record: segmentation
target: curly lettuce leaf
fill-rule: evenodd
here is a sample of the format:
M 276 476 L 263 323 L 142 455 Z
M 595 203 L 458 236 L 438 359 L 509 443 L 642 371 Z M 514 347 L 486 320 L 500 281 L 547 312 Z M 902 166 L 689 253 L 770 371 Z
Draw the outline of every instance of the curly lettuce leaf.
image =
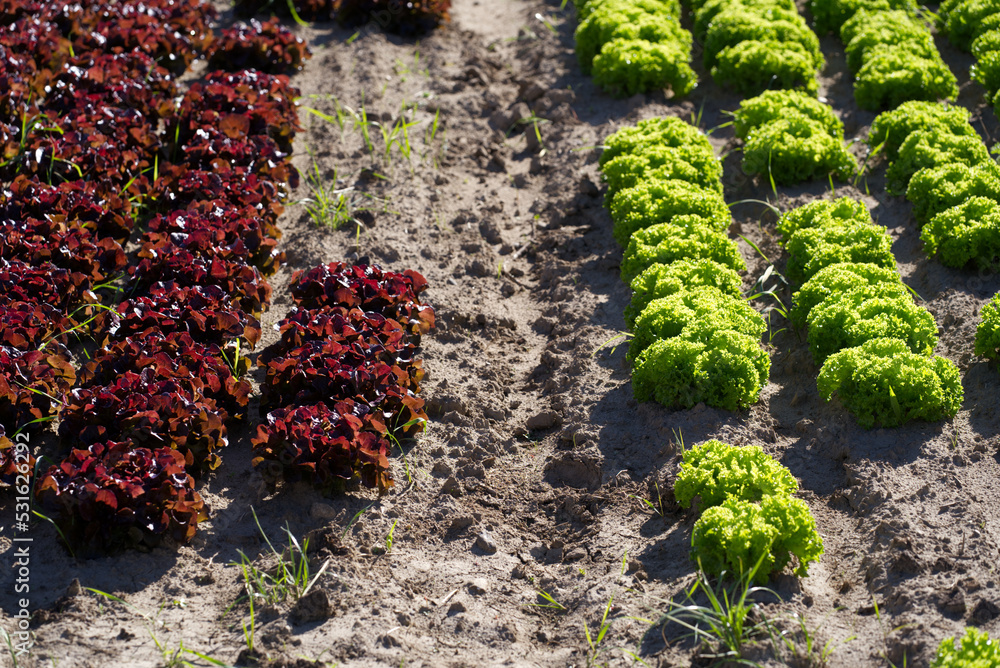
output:
M 718 575 L 726 573 L 739 577 L 759 565 L 754 580 L 762 585 L 773 572 L 781 572 L 794 555 L 799 564 L 794 572 L 800 576 L 807 576 L 809 564 L 818 560 L 823 553 L 823 542 L 816 529 L 815 521 L 806 503 L 786 495 L 764 496 L 759 504 L 733 498 L 705 511 L 695 524 L 692 535 L 692 555 L 707 573 Z
M 630 305 L 625 309 L 625 321 L 629 328 L 633 326 L 635 319 L 653 299 L 670 296 L 683 290 L 704 286 L 712 286 L 733 297 L 741 297 L 742 279 L 736 271 L 713 260 L 705 258 L 697 259 L 682 259 L 666 263 L 655 263 L 648 267 L 632 280 L 630 286 L 633 292 Z
M 674 485 L 675 498 L 682 507 L 688 507 L 696 496 L 701 496 L 701 510 L 722 504 L 728 497 L 745 501 L 758 502 L 766 496 L 777 494 L 790 495 L 798 490 L 798 483 L 787 468 L 768 455 L 758 446 L 732 446 L 716 440 L 710 440 L 684 452 L 679 474 Z
M 884 427 L 898 426 L 914 419 L 936 421 L 954 416 L 960 407 L 964 394 L 958 369 L 951 361 L 940 357 L 913 354 L 902 340 L 885 338 L 869 340 L 860 346 L 839 351 L 827 358 L 816 381 L 821 395 L 827 402 L 836 392 L 845 407 L 856 416 L 859 426 L 871 428 L 877 423 Z

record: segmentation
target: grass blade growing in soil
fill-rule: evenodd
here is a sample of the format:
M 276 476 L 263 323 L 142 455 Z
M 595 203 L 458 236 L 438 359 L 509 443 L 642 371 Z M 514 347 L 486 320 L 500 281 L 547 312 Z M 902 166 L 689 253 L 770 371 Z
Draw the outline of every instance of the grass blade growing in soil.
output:
M 565 605 L 560 603 L 550 594 L 544 590 L 540 589 L 536 589 L 537 596 L 546 602 L 544 603 L 528 603 L 524 605 L 532 607 L 550 609 L 560 612 L 565 612 L 568 610 Z
M 601 620 L 601 623 L 596 635 L 592 636 L 586 621 L 582 622 L 587 642 L 591 651 L 588 660 L 588 665 L 593 665 L 601 651 L 600 645 L 610 627 L 611 622 L 608 621 L 608 616 L 611 610 L 614 596 L 612 595 L 609 599 Z
M 245 593 L 251 604 L 251 623 L 253 614 L 253 599 L 257 597 L 273 605 L 284 601 L 290 596 L 296 600 L 311 586 L 309 560 L 307 555 L 309 541 L 305 538 L 300 544 L 286 524 L 284 530 L 288 539 L 288 547 L 281 551 L 276 549 L 261 526 L 255 511 L 251 506 L 251 511 L 259 531 L 276 562 L 275 566 L 268 571 L 258 568 L 242 550 L 238 551 L 240 556 L 240 562 L 231 564 L 240 568 L 243 575 Z
M 665 644 L 669 644 L 666 635 L 667 624 L 672 622 L 689 631 L 681 637 L 694 639 L 696 643 L 706 641 L 716 648 L 713 653 L 701 655 L 718 663 L 733 662 L 747 664 L 743 657 L 746 646 L 767 631 L 766 621 L 752 621 L 757 605 L 752 599 L 755 595 L 763 593 L 778 596 L 767 587 L 753 586 L 753 580 L 763 561 L 763 556 L 754 567 L 744 574 L 728 589 L 722 582 L 724 575 L 714 587 L 708 576 L 700 567 L 695 583 L 686 593 L 687 604 L 683 605 L 668 600 L 669 609 L 658 621 Z M 695 597 L 700 591 L 707 599 L 708 605 L 696 603 Z
M 329 181 L 325 180 L 322 175 L 314 154 L 310 148 L 309 153 L 312 159 L 312 167 L 306 175 L 306 180 L 310 188 L 311 196 L 297 202 L 305 207 L 310 218 L 317 227 L 329 227 L 335 230 L 354 220 L 353 216 L 350 210 L 350 201 L 347 194 L 351 192 L 353 188 L 336 189 L 336 185 L 338 178 L 335 168 L 332 177 Z

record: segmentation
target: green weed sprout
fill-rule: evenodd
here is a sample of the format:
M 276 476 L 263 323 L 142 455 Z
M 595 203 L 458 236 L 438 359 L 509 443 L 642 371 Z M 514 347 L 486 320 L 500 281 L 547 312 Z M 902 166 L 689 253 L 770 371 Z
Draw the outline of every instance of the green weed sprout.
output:
M 732 297 L 741 297 L 742 280 L 739 274 L 731 268 L 707 258 L 689 259 L 684 258 L 667 263 L 655 263 L 648 267 L 633 279 L 630 286 L 633 292 L 631 302 L 624 313 L 627 326 L 631 329 L 636 318 L 651 301 L 702 286 L 711 286 Z
M 930 257 L 938 253 L 943 265 L 959 268 L 972 264 L 979 268 L 995 267 L 1000 261 L 1000 202 L 983 197 L 973 197 L 960 204 L 935 215 L 923 229 L 921 235 L 925 250 Z
M 661 618 L 662 622 L 673 622 L 690 631 L 682 637 L 693 639 L 694 643 L 703 647 L 706 651 L 700 654 L 701 658 L 714 660 L 714 665 L 719 665 L 723 662 L 736 665 L 750 663 L 744 659 L 745 649 L 767 630 L 768 619 L 755 614 L 760 606 L 754 599 L 759 594 L 777 595 L 766 587 L 752 585 L 762 563 L 757 563 L 737 577 L 731 585 L 721 578 L 713 583 L 709 575 L 699 567 L 694 585 L 685 592 L 687 604 L 683 606 L 668 600 L 670 608 Z M 697 602 L 695 598 L 700 591 L 708 601 L 707 605 Z
M 741 575 L 760 563 L 754 579 L 760 584 L 765 583 L 772 572 L 781 572 L 794 556 L 799 560 L 794 573 L 801 577 L 807 576 L 809 564 L 819 559 L 823 552 L 823 542 L 816 529 L 815 521 L 806 503 L 786 495 L 765 495 L 758 504 L 734 497 L 706 510 L 695 524 L 692 536 L 692 555 L 707 573 L 719 575 L 725 572 Z
M 937 356 L 918 355 L 910 351 L 905 342 L 888 338 L 870 340 L 860 346 L 839 351 L 827 358 L 816 381 L 821 395 L 827 402 L 836 392 L 845 407 L 856 416 L 859 425 L 870 429 L 877 423 L 884 427 L 895 427 L 914 419 L 935 421 L 954 416 L 960 407 L 964 394 L 958 369 L 951 361 Z
M 998 293 L 981 310 L 981 321 L 977 328 L 975 339 L 975 354 L 993 361 L 1000 360 L 1000 293 Z
M 621 275 L 624 282 L 629 283 L 649 267 L 655 264 L 666 264 L 683 259 L 710 259 L 736 272 L 747 269 L 736 242 L 714 227 L 711 221 L 697 215 L 676 215 L 668 222 L 637 230 L 630 238 L 621 265 Z
M 810 350 L 817 364 L 821 364 L 832 354 L 844 348 L 853 348 L 873 339 L 890 338 L 902 341 L 912 353 L 929 356 L 938 342 L 936 322 L 930 312 L 914 303 L 911 295 L 902 283 L 887 282 L 854 288 L 815 307 L 808 316 Z
M 732 446 L 716 440 L 711 440 L 685 451 L 674 489 L 675 498 L 681 507 L 688 507 L 697 495 L 701 498 L 701 510 L 720 505 L 728 498 L 757 503 L 769 495 L 790 495 L 798 490 L 798 483 L 787 468 L 768 455 L 758 446 Z

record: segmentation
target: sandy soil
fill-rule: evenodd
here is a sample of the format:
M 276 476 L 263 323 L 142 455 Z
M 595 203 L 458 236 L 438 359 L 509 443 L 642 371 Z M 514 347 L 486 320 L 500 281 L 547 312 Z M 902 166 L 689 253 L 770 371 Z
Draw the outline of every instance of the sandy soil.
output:
M 701 86 L 684 102 L 657 95 L 611 100 L 580 74 L 573 53 L 574 12 L 553 0 L 455 0 L 454 21 L 418 43 L 372 33 L 348 43 L 352 33 L 324 23 L 300 30 L 315 54 L 295 80 L 307 106 L 332 115 L 340 104 L 390 128 L 406 108 L 412 151 L 409 161 L 395 147 L 386 160 L 381 132 L 372 125 L 374 153 L 348 118 L 343 129 L 303 110 L 295 162 L 305 172 L 315 161 L 324 179 L 344 189 L 363 227 L 317 228 L 301 206 L 289 206 L 281 221 L 288 264 L 274 279 L 275 300 L 264 322 L 267 338 L 290 305 L 287 287 L 291 271 L 334 260 L 366 258 L 393 269 L 415 268 L 428 278 L 439 327 L 424 340 L 425 392 L 433 418 L 426 432 L 393 462 L 397 485 L 387 496 L 361 491 L 330 499 L 298 485 L 270 494 L 250 466 L 249 428 L 233 429 L 222 467 L 200 487 L 214 511 L 191 544 L 90 560 L 71 558 L 44 522 L 33 527 L 31 599 L 35 648 L 19 666 L 161 666 L 178 656 L 204 666 L 187 648 L 227 664 L 379 666 L 584 665 L 594 658 L 583 627 L 596 631 L 609 604 L 611 624 L 595 659 L 599 664 L 705 665 L 677 627 L 654 625 L 672 596 L 680 602 L 696 576 L 688 555 L 693 517 L 683 512 L 653 513 L 642 500 L 655 497 L 676 468 L 678 448 L 710 438 L 762 446 L 798 476 L 827 548 L 808 578 L 776 577 L 761 609 L 795 648 L 765 640 L 749 654 L 765 665 L 821 665 L 823 646 L 831 647 L 830 666 L 926 665 L 939 642 L 972 622 L 999 633 L 998 543 L 1000 528 L 998 374 L 971 353 L 978 308 L 1000 288 L 1000 276 L 949 270 L 923 255 L 908 203 L 884 192 L 884 165 L 875 164 L 856 188 L 838 183 L 835 194 L 861 197 L 895 238 L 894 250 L 905 279 L 924 299 L 943 331 L 938 353 L 957 361 L 963 372 L 966 402 L 954 421 L 865 432 L 842 408 L 821 401 L 804 336 L 773 315 L 772 376 L 758 405 L 740 414 L 704 407 L 675 411 L 633 401 L 624 347 L 601 346 L 621 331 L 629 292 L 617 275 L 621 251 L 612 238 L 593 147 L 621 126 L 655 115 L 677 115 L 714 129 L 741 100 L 717 88 L 702 70 Z M 254 610 L 256 655 L 248 655 L 242 626 L 251 611 L 242 601 L 241 553 L 265 570 L 276 563 L 251 512 L 272 542 L 309 536 L 312 574 L 327 566 L 307 598 Z M 743 176 L 732 128 L 719 128 L 710 137 L 725 161 L 726 201 L 769 200 L 785 210 L 830 193 L 826 182 L 778 191 Z M 828 37 L 821 91 L 845 121 L 848 137 L 863 137 L 875 115 L 856 109 L 840 42 Z M 786 257 L 776 242 L 773 215 L 760 203 L 735 204 L 733 232 L 749 237 L 782 271 Z M 1000 134 L 996 118 L 968 73 L 972 58 L 938 42 L 963 87 L 961 97 L 990 146 Z M 0 534 L 0 609 L 14 610 L 12 542 Z M 747 290 L 768 264 L 744 241 Z M 515 122 L 535 113 L 541 138 Z M 12 503 L 0 506 L 0 527 L 11 526 Z M 540 607 L 539 590 L 548 593 L 562 608 Z M 112 593 L 127 605 L 91 593 L 87 587 Z M 310 196 L 305 179 L 295 198 Z

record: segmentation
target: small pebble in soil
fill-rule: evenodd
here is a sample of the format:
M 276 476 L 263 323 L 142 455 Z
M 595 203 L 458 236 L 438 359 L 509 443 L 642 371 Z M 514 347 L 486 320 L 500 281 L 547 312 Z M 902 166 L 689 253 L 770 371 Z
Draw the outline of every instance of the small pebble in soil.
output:
M 452 532 L 457 532 L 467 528 L 473 524 L 475 520 L 472 516 L 468 515 L 454 517 L 448 530 Z
M 312 504 L 310 511 L 310 516 L 314 519 L 325 521 L 336 519 L 336 510 L 332 505 L 317 502 Z
M 441 494 L 449 494 L 453 496 L 461 496 L 461 488 L 457 480 L 454 476 L 450 476 L 441 487 Z
M 325 620 L 333 615 L 333 607 L 329 597 L 326 591 L 322 589 L 314 589 L 313 591 L 298 600 L 290 612 L 290 617 L 297 623 L 307 623 L 313 621 Z
M 546 410 L 538 413 L 529 418 L 526 423 L 527 430 L 539 430 L 551 428 L 559 422 L 559 416 L 555 412 Z
M 489 532 L 484 530 L 476 536 L 475 546 L 487 554 L 495 554 L 497 551 L 497 545 L 493 537 Z
M 443 461 L 437 461 L 432 469 L 432 474 L 436 476 L 444 477 L 449 476 L 453 473 L 451 466 L 447 463 Z

